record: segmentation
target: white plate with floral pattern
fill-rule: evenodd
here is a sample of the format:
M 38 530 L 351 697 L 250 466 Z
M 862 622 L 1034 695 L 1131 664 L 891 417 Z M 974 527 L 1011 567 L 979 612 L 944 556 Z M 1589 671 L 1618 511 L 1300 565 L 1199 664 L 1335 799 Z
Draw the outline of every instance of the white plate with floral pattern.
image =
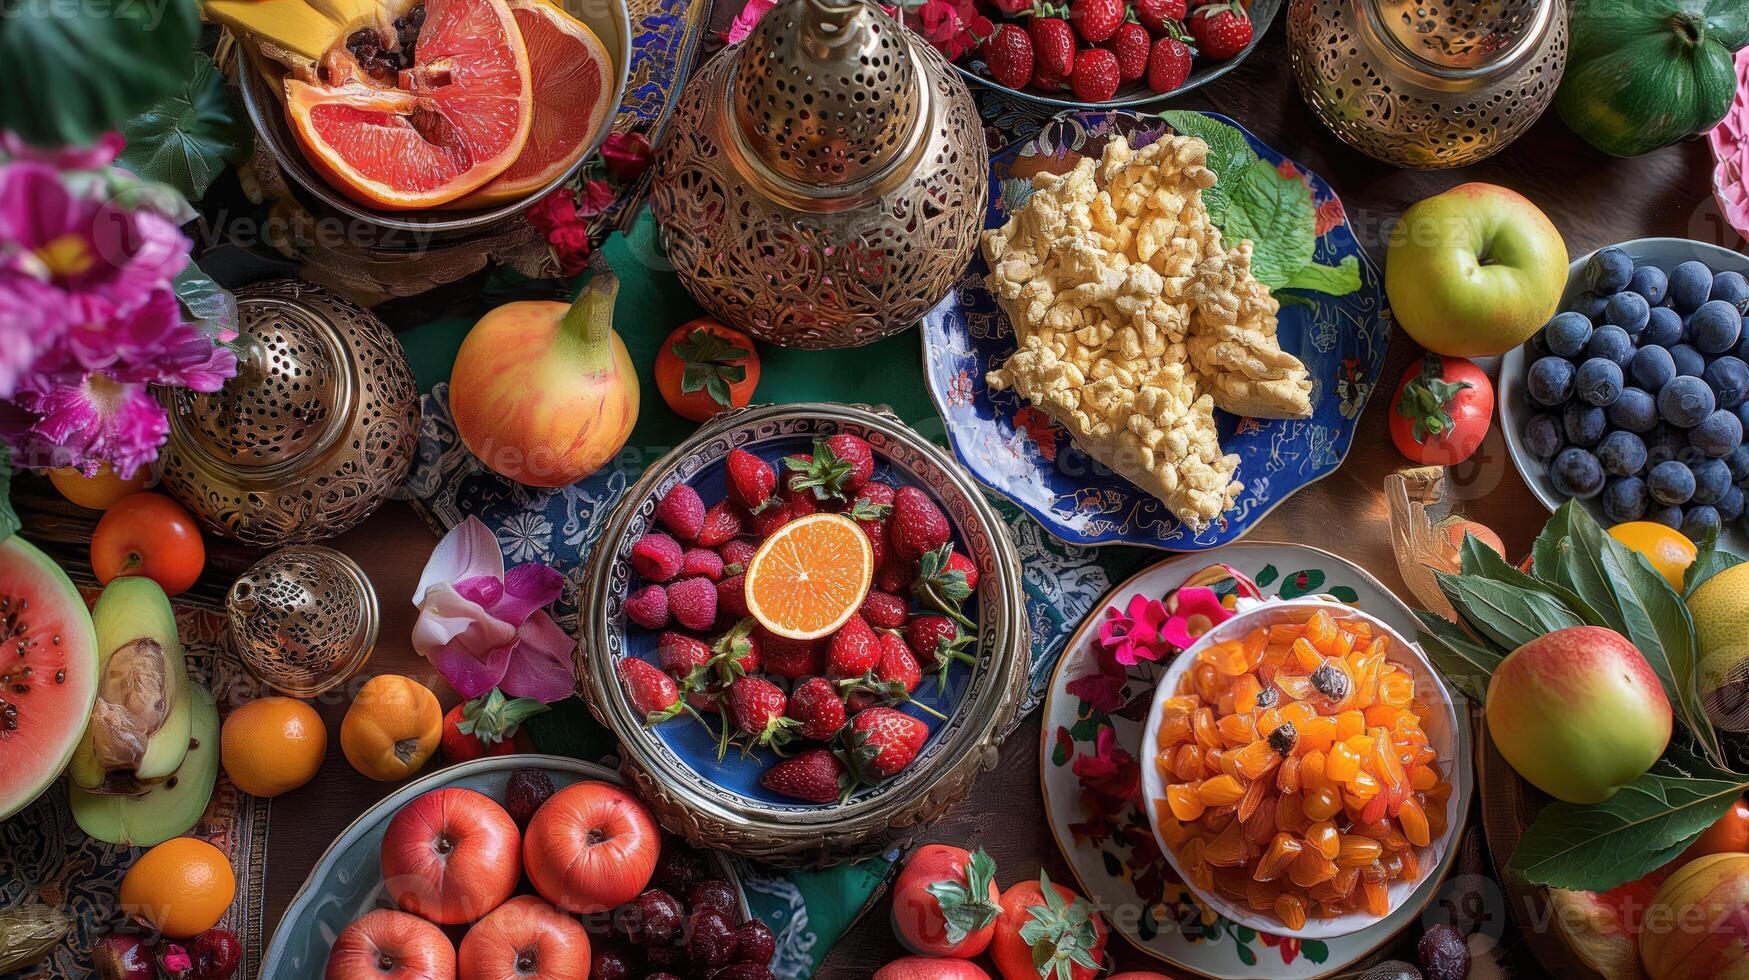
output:
M 1096 653 L 1107 608 L 1123 613 L 1134 598 L 1160 599 L 1187 583 L 1210 586 L 1218 597 L 1233 596 L 1252 582 L 1263 597 L 1297 598 L 1321 593 L 1356 605 L 1412 637 L 1417 624 L 1409 608 L 1365 570 L 1331 553 L 1297 544 L 1240 542 L 1209 552 L 1173 558 L 1146 568 L 1111 590 L 1070 640 L 1046 693 L 1040 758 L 1041 784 L 1049 826 L 1086 897 L 1104 913 L 1114 931 L 1142 951 L 1179 969 L 1210 978 L 1320 978 L 1336 973 L 1365 958 L 1415 920 L 1441 887 L 1460 848 L 1450 847 L 1439 867 L 1403 905 L 1378 924 L 1346 936 L 1324 940 L 1280 938 L 1228 920 L 1201 906 L 1174 874 L 1158 847 L 1134 785 L 1139 783 L 1139 742 L 1162 664 L 1141 661 L 1118 676 L 1101 671 Z M 1470 810 L 1473 779 L 1456 779 L 1451 812 L 1458 816 L 1452 839 L 1460 839 Z M 1187 626 L 1197 633 L 1200 622 L 1168 622 L 1167 632 Z M 1198 603 L 1185 602 L 1179 611 L 1200 616 Z

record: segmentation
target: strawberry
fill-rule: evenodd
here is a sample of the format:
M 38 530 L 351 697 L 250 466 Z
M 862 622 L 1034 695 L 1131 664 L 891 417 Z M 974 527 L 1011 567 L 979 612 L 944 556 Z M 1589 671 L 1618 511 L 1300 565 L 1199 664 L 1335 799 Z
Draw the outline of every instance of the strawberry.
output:
M 713 658 L 717 665 L 719 674 L 725 681 L 730 681 L 739 676 L 759 673 L 763 667 L 762 646 L 759 636 L 754 633 L 755 621 L 750 618 L 743 618 L 716 640 L 712 647 Z
M 849 476 L 840 488 L 847 493 L 853 493 L 869 483 L 872 477 L 875 465 L 872 448 L 866 440 L 853 434 L 839 433 L 825 439 L 826 446 L 838 460 L 850 466 Z
M 683 554 L 679 574 L 688 577 L 701 576 L 713 582 L 721 580 L 724 569 L 724 563 L 718 552 L 705 548 L 695 547 L 686 550 Z
M 1117 56 L 1105 48 L 1084 48 L 1076 54 L 1073 70 L 1069 78 L 1071 90 L 1077 100 L 1088 102 L 1107 102 L 1115 96 L 1120 82 L 1120 72 Z
M 1032 79 L 1035 59 L 1032 40 L 1025 29 L 1014 23 L 1005 23 L 1000 26 L 984 47 L 983 54 L 991 76 L 998 83 L 1016 89 L 1024 88 Z
M 873 670 L 880 662 L 881 652 L 875 634 L 860 616 L 853 614 L 848 621 L 833 634 L 828 643 L 826 657 L 826 673 L 830 678 L 852 678 L 861 676 Z
M 1067 21 L 1056 17 L 1035 17 L 1030 21 L 1029 30 L 1036 58 L 1035 82 L 1039 81 L 1041 76 L 1068 77 L 1074 66 L 1076 45 L 1075 33 Z
M 717 602 L 719 611 L 736 618 L 743 618 L 750 614 L 745 592 L 745 578 L 743 574 L 735 574 L 717 583 Z
M 920 683 L 922 675 L 919 663 L 903 637 L 896 633 L 883 631 L 878 636 L 882 654 L 881 661 L 875 672 L 875 678 L 884 683 L 897 685 L 907 694 L 914 692 Z
M 892 510 L 889 487 L 889 503 L 880 503 L 868 498 L 857 497 L 846 514 L 857 523 L 869 541 L 874 565 L 877 569 L 885 563 L 889 549 L 888 518 Z
M 951 528 L 944 514 L 924 492 L 914 487 L 905 487 L 898 490 L 895 496 L 891 520 L 888 531 L 889 540 L 896 557 L 913 562 L 947 543 L 951 536 Z
M 745 450 L 739 448 L 731 450 L 726 462 L 727 481 L 731 497 L 743 506 L 756 513 L 771 502 L 777 483 L 776 474 L 772 467 L 763 460 Z
M 657 642 L 657 660 L 662 669 L 678 679 L 685 681 L 710 663 L 713 655 L 710 647 L 702 640 L 676 632 L 665 632 L 659 635 Z
M 795 454 L 784 459 L 783 464 L 789 474 L 783 485 L 792 491 L 809 491 L 816 501 L 845 501 L 858 489 L 868 483 L 874 468 L 873 451 L 865 440 L 850 434 L 840 434 L 828 437 L 816 437 L 812 453 Z
M 654 519 L 680 541 L 695 541 L 704 525 L 706 509 L 700 496 L 691 486 L 682 483 L 674 486 L 661 498 L 654 512 Z
M 724 563 L 726 575 L 734 575 L 745 571 L 747 565 L 757 550 L 757 546 L 745 540 L 735 539 L 724 542 L 717 550 Z
M 625 602 L 626 617 L 636 625 L 649 630 L 663 629 L 668 625 L 670 617 L 666 589 L 660 584 L 650 584 L 632 593 Z
M 733 504 L 725 500 L 718 503 L 710 508 L 705 517 L 703 526 L 698 535 L 695 543 L 704 547 L 718 547 L 745 533 L 746 527 L 742 514 Z
M 758 677 L 744 676 L 735 680 L 728 689 L 727 705 L 734 729 L 741 734 L 749 736 L 756 745 L 779 747 L 790 738 L 793 730 L 799 727 L 799 723 L 786 716 L 787 698 L 781 689 L 771 682 Z
M 779 490 L 778 495 L 783 504 L 785 515 L 791 520 L 816 513 L 821 509 L 821 503 L 810 489 L 796 489 L 785 485 Z
M 682 550 L 676 540 L 663 532 L 650 532 L 634 544 L 629 557 L 635 571 L 649 582 L 666 582 L 674 577 L 681 570 Z
M 1033 9 L 1033 0 L 991 0 L 991 5 L 1003 14 L 1014 15 Z
M 869 625 L 878 629 L 902 629 L 910 618 L 910 609 L 908 603 L 897 595 L 877 590 L 870 590 L 859 610 L 860 615 Z
M 965 571 L 952 567 L 953 554 L 950 543 L 942 546 L 924 555 L 918 564 L 917 575 L 911 590 L 924 605 L 943 613 L 966 628 L 975 630 L 976 624 L 960 612 L 962 603 L 971 596 L 972 590 Z
M 1164 37 L 1156 41 L 1150 54 L 1147 76 L 1147 84 L 1151 92 L 1162 94 L 1173 91 L 1183 84 L 1191 70 L 1193 51 L 1182 41 L 1173 37 Z
M 928 730 L 923 722 L 892 708 L 874 707 L 859 713 L 851 720 L 849 727 L 851 744 L 853 748 L 851 769 L 854 773 L 886 778 L 897 774 L 914 761 L 928 736 Z
M 1146 28 L 1136 23 L 1126 22 L 1119 27 L 1109 45 L 1118 60 L 1120 82 L 1127 83 L 1143 79 L 1147 72 L 1152 43 L 1152 39 Z
M 876 506 L 890 506 L 894 501 L 896 494 L 896 490 L 891 484 L 879 482 L 870 482 L 858 489 L 854 495 L 854 502 L 864 502 Z
M 1187 10 L 1186 0 L 1132 0 L 1132 7 L 1137 19 L 1144 28 L 1153 34 L 1171 36 L 1184 18 Z
M 966 585 L 970 589 L 975 590 L 979 581 L 979 572 L 975 564 L 966 556 L 956 551 L 950 554 L 946 567 L 949 572 L 959 572 L 964 576 Z
M 767 789 L 782 796 L 815 803 L 831 803 L 847 797 L 850 786 L 843 761 L 831 751 L 824 749 L 811 749 L 789 759 L 781 760 L 762 775 L 760 782 Z
M 644 661 L 628 657 L 619 663 L 619 675 L 634 709 L 643 717 L 646 724 L 653 725 L 669 720 L 688 709 L 673 678 Z
M 1123 0 L 1072 0 L 1070 7 L 1070 19 L 1079 35 L 1091 44 L 1100 44 L 1113 36 L 1124 21 L 1126 10 Z
M 764 668 L 767 673 L 792 680 L 814 674 L 822 673 L 823 659 L 819 643 L 815 641 L 794 640 L 761 630 L 759 634 Z
M 1031 87 L 1037 91 L 1051 93 L 1063 91 L 1068 87 L 1067 76 L 1046 72 L 1042 68 L 1035 71 Z
M 791 520 L 792 516 L 787 506 L 780 497 L 773 496 L 768 502 L 768 506 L 753 513 L 752 518 L 755 533 L 762 539 L 769 537 Z
M 684 628 L 701 631 L 709 628 L 715 621 L 717 613 L 717 594 L 714 583 L 703 577 L 694 577 L 670 583 L 667 587 L 667 595 L 670 612 L 676 622 Z
M 800 724 L 802 737 L 819 741 L 825 741 L 838 733 L 846 723 L 848 717 L 844 701 L 840 698 L 837 688 L 830 680 L 822 677 L 811 677 L 795 686 L 790 696 L 788 715 Z
M 512 771 L 507 781 L 504 806 L 507 812 L 524 831 L 535 813 L 555 792 L 551 778 L 545 770 L 523 768 Z
M 875 588 L 881 591 L 899 594 L 909 591 L 916 577 L 916 564 L 893 557 L 889 557 L 885 562 L 877 566 L 873 583 Z
M 1253 39 L 1253 26 L 1241 0 L 1220 0 L 1199 7 L 1191 13 L 1188 26 L 1199 53 L 1212 59 L 1223 60 L 1239 54 Z
M 956 624 L 945 616 L 925 615 L 914 618 L 905 629 L 906 642 L 922 664 L 937 672 L 939 685 L 945 686 L 948 671 L 955 660 L 971 665 L 977 664 L 977 659 L 964 648 L 972 642 L 973 636 L 962 634 Z
M 904 639 L 896 633 L 882 631 L 877 637 L 882 653 L 881 661 L 875 669 L 862 677 L 838 682 L 846 693 L 847 703 L 852 714 L 878 707 L 910 702 L 917 708 L 943 721 L 947 720 L 946 716 L 910 697 L 921 681 L 922 672 L 918 662 Z

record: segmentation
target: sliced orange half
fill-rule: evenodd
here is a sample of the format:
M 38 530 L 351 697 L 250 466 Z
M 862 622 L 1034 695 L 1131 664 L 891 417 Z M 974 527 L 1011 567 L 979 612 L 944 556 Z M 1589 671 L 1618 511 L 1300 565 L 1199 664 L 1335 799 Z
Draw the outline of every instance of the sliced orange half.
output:
M 855 613 L 868 593 L 873 573 L 873 554 L 867 537 L 853 521 L 839 514 L 819 513 L 802 517 L 781 527 L 762 544 L 748 564 L 744 584 L 749 611 L 762 626 L 780 636 L 800 640 L 818 639 L 836 631 Z

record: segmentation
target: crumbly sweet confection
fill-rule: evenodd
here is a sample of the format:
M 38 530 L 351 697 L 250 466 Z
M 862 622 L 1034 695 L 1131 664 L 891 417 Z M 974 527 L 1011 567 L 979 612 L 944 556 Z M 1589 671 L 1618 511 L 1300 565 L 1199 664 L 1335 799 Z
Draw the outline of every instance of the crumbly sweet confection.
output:
M 1003 227 L 986 232 L 982 244 L 990 268 L 989 285 L 1016 332 L 1016 352 L 985 379 L 995 390 L 1012 389 L 1064 426 L 1082 449 L 1163 501 L 1180 520 L 1199 530 L 1233 505 L 1241 486 L 1233 479 L 1239 458 L 1221 452 L 1212 410 L 1261 417 L 1308 417 L 1312 384 L 1301 361 L 1279 348 L 1276 337 L 1277 302 L 1250 271 L 1251 242 L 1227 249 L 1201 201 L 1201 190 L 1215 185 L 1216 175 L 1204 165 L 1208 148 L 1199 138 L 1168 136 L 1137 151 L 1120 136 L 1108 143 L 1099 162 L 1084 157 L 1067 175 L 1037 175 L 1032 194 Z

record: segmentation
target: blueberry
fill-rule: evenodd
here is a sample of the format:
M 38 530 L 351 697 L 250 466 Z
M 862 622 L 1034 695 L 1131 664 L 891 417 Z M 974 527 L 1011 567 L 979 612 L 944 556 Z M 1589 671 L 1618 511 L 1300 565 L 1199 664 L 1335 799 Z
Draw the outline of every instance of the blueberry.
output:
M 1592 255 L 1586 265 L 1585 278 L 1591 289 L 1601 295 L 1616 294 L 1628 285 L 1634 270 L 1633 260 L 1620 248 L 1612 246 L 1600 250 Z
M 1741 273 L 1733 270 L 1718 273 L 1714 276 L 1710 293 L 1710 299 L 1727 302 L 1734 306 L 1740 314 L 1749 314 L 1749 280 Z
M 1668 291 L 1668 278 L 1664 271 L 1654 266 L 1639 266 L 1634 269 L 1626 288 L 1644 298 L 1650 306 L 1655 307 L 1662 303 Z
M 1541 335 L 1549 353 L 1569 359 L 1577 358 L 1583 350 L 1593 331 L 1592 323 L 1581 314 L 1570 312 L 1556 314 L 1542 330 Z
M 1612 361 L 1601 358 L 1592 358 L 1582 363 L 1575 373 L 1575 391 L 1580 398 L 1591 404 L 1603 407 L 1613 404 L 1623 389 L 1623 376 L 1621 367 Z
M 1734 410 L 1744 427 L 1746 432 L 1749 432 L 1749 401 L 1737 406 Z
M 1682 341 L 1684 325 L 1681 316 L 1668 307 L 1654 307 L 1649 314 L 1648 324 L 1637 339 L 1640 344 L 1667 347 Z
M 1688 433 L 1691 446 L 1707 456 L 1717 458 L 1725 457 L 1743 443 L 1743 426 L 1737 415 L 1731 411 L 1720 409 L 1711 413 Z
M 1589 447 L 1596 444 L 1602 437 L 1607 428 L 1605 409 L 1575 400 L 1569 402 L 1562 410 L 1563 429 L 1567 442 L 1573 445 Z
M 1604 472 L 1597 458 L 1585 449 L 1569 447 L 1556 456 L 1551 469 L 1551 480 L 1557 492 L 1564 496 L 1585 499 L 1595 496 L 1602 491 L 1605 479 Z
M 1584 315 L 1589 320 L 1596 322 L 1602 319 L 1606 307 L 1607 297 L 1599 295 L 1589 290 L 1580 293 L 1570 306 L 1571 311 Z
M 1686 509 L 1680 529 L 1682 533 L 1693 541 L 1700 541 L 1710 533 L 1715 533 L 1720 529 L 1721 523 L 1720 513 L 1711 505 L 1698 505 Z
M 1716 405 L 1712 391 L 1697 377 L 1683 375 L 1674 378 L 1660 389 L 1657 399 L 1660 415 L 1667 423 L 1686 428 L 1696 425 L 1713 413 Z
M 1693 312 L 1708 300 L 1712 288 L 1713 272 L 1703 263 L 1696 260 L 1689 260 L 1678 265 L 1669 275 L 1669 299 L 1677 312 L 1685 315 Z
M 1749 444 L 1743 444 L 1723 458 L 1731 472 L 1733 483 L 1740 484 L 1749 483 Z
M 1535 361 L 1531 366 L 1527 378 L 1527 386 L 1531 399 L 1547 407 L 1557 407 L 1564 404 L 1572 397 L 1575 375 L 1572 363 L 1560 357 L 1548 356 Z
M 1686 432 L 1665 424 L 1660 424 L 1649 434 L 1643 437 L 1648 449 L 1647 466 L 1654 467 L 1666 461 L 1680 459 L 1689 452 Z
M 1687 344 L 1678 344 L 1668 348 L 1676 367 L 1677 374 L 1699 378 L 1704 372 L 1706 363 L 1705 358 L 1698 350 Z
M 1606 325 L 1596 329 L 1587 343 L 1585 350 L 1585 357 L 1604 357 L 1625 368 L 1629 362 L 1634 352 L 1634 345 L 1627 332 L 1617 325 Z
M 1531 417 L 1525 425 L 1524 436 L 1525 445 L 1533 455 L 1545 459 L 1553 457 L 1564 446 L 1564 436 L 1559 418 L 1552 414 L 1540 413 Z
M 1653 505 L 1649 509 L 1645 519 L 1665 525 L 1674 529 L 1680 529 L 1684 516 L 1682 508 L 1678 506 L 1663 506 L 1655 505 L 1655 500 Z
M 1694 476 L 1695 488 L 1690 502 L 1700 504 L 1715 504 L 1731 486 L 1730 470 L 1723 460 L 1714 458 L 1693 461 L 1689 466 Z
M 1600 499 L 1605 516 L 1617 523 L 1640 520 L 1644 515 L 1649 504 L 1648 494 L 1643 480 L 1636 476 L 1627 476 L 1609 481 Z
M 1632 292 L 1622 292 L 1611 296 L 1607 302 L 1605 317 L 1606 322 L 1620 327 L 1631 336 L 1639 334 L 1648 323 L 1650 308 L 1644 297 Z
M 1719 408 L 1734 409 L 1749 399 L 1749 365 L 1735 355 L 1725 355 L 1717 358 L 1703 372 L 1702 378 L 1713 391 Z
M 1649 391 L 1658 391 L 1677 375 L 1674 358 L 1666 348 L 1654 346 L 1643 346 L 1636 351 L 1629 365 L 1629 371 L 1636 385 Z
M 1705 302 L 1690 318 L 1689 331 L 1695 347 L 1703 353 L 1717 354 L 1733 349 L 1737 344 L 1742 331 L 1742 316 L 1731 303 L 1719 300 Z
M 1667 506 L 1679 506 L 1689 501 L 1695 489 L 1695 481 L 1693 473 L 1688 466 L 1677 460 L 1668 460 L 1658 464 L 1651 469 L 1646 480 L 1649 491 L 1655 500 Z
M 1630 476 L 1638 474 L 1644 468 L 1647 458 L 1647 448 L 1643 440 L 1636 434 L 1621 429 L 1606 434 L 1597 446 L 1596 453 L 1606 473 L 1615 476 Z
M 1655 397 L 1641 388 L 1627 387 L 1607 411 L 1609 423 L 1618 428 L 1637 433 L 1646 433 L 1653 429 L 1658 421 Z
M 1741 489 L 1734 485 L 1728 488 L 1718 501 L 1713 505 L 1723 519 L 1735 519 L 1743 513 L 1744 503 L 1744 496 Z

